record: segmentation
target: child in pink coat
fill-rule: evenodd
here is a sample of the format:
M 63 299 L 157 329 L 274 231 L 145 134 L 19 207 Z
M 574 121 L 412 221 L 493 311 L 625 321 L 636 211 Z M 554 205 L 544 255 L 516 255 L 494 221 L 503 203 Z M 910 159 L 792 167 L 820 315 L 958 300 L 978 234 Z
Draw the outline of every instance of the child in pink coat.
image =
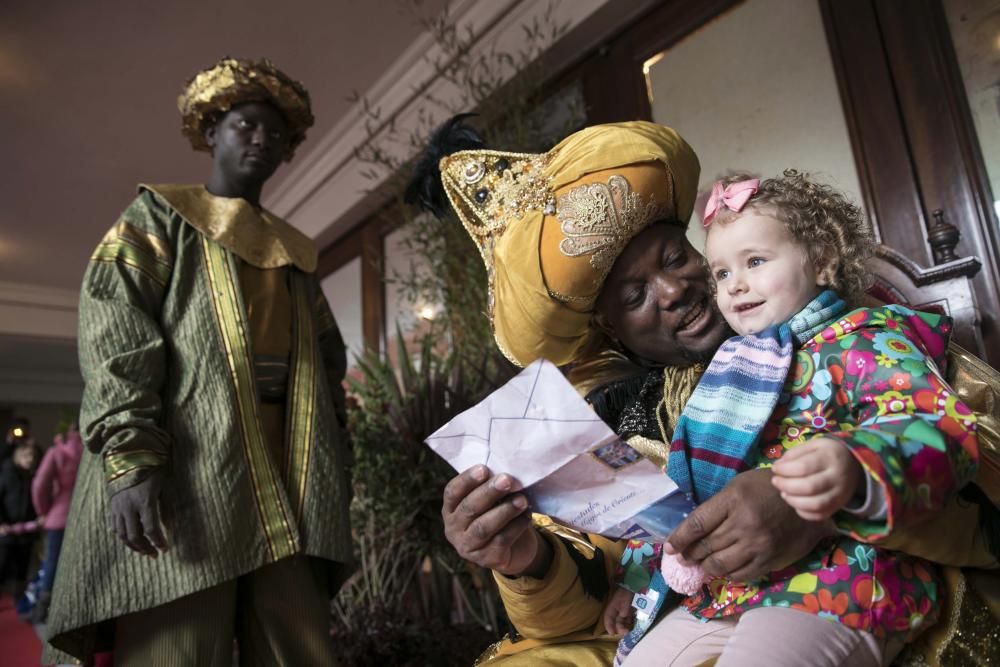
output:
M 75 422 L 65 433 L 56 435 L 53 446 L 47 451 L 33 481 L 32 488 L 32 498 L 37 515 L 44 517 L 47 545 L 39 600 L 36 613 L 37 620 L 44 620 L 53 584 L 74 486 L 83 448 L 83 444 Z

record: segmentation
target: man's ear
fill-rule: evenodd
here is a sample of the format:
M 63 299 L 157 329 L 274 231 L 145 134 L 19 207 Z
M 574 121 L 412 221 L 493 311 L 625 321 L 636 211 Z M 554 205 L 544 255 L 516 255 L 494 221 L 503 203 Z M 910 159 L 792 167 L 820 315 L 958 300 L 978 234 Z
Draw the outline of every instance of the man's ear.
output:
M 213 151 L 216 144 L 216 137 L 218 122 L 212 122 L 203 130 L 203 135 L 206 143 Z

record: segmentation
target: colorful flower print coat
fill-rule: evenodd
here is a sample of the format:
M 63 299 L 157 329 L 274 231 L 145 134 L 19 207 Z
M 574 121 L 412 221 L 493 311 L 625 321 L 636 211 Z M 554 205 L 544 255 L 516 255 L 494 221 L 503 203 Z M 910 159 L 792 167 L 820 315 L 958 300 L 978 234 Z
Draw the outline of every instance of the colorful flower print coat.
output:
M 855 310 L 832 323 L 797 351 L 783 397 L 759 440 L 757 467 L 769 467 L 791 448 L 821 434 L 844 441 L 871 479 L 882 488 L 886 504 L 885 516 L 879 520 L 866 519 L 842 511 L 833 517 L 842 535 L 822 541 L 807 557 L 787 568 L 747 584 L 718 578 L 681 602 L 692 614 L 705 619 L 732 617 L 757 607 L 790 607 L 884 637 L 900 637 L 907 640 L 936 619 L 939 587 L 937 567 L 924 560 L 878 548 L 878 542 L 897 527 L 918 521 L 925 515 L 939 510 L 975 474 L 978 458 L 975 417 L 940 378 L 951 327 L 949 318 L 916 312 L 899 306 Z M 620 570 L 622 584 L 634 590 L 649 582 L 649 574 L 658 568 L 659 547 L 640 555 L 638 543 L 626 549 Z

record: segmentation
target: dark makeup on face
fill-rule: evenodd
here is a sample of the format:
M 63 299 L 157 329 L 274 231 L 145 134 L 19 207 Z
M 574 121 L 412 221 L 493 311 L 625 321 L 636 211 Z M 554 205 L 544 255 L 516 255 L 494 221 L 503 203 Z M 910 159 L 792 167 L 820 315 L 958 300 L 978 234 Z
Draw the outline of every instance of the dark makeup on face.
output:
M 696 361 L 707 361 L 731 331 L 717 310 L 702 257 L 691 245 L 681 224 L 663 221 L 651 224 L 631 240 L 616 261 L 605 282 L 595 307 L 612 333 L 640 362 L 650 365 L 686 365 Z
M 242 198 L 259 207 L 260 195 L 264 184 L 276 171 L 287 151 L 289 140 L 287 122 L 279 110 L 272 105 L 264 102 L 251 102 L 234 107 L 204 132 L 206 141 L 212 150 L 213 170 L 206 186 L 209 192 L 218 196 Z

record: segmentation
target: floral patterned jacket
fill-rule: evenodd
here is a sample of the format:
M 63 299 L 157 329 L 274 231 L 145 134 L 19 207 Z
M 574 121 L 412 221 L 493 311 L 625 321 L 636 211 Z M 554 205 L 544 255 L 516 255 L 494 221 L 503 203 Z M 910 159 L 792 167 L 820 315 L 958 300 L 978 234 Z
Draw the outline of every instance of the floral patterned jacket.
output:
M 813 552 L 792 566 L 750 583 L 715 578 L 698 593 L 681 601 L 692 614 L 705 619 L 733 617 L 754 608 L 773 606 L 791 607 L 871 632 L 879 637 L 899 637 L 907 641 L 938 617 L 938 567 L 921 559 L 877 547 L 879 539 L 940 509 L 976 472 L 978 457 L 975 417 L 941 378 L 951 324 L 947 317 L 916 312 L 900 306 L 858 309 L 839 318 L 797 351 L 783 397 L 759 440 L 757 467 L 769 467 L 789 449 L 820 434 L 842 440 L 875 484 L 880 485 L 887 511 L 878 519 L 868 519 L 842 511 L 833 517 L 842 535 L 822 541 Z M 638 593 L 658 566 L 659 546 L 633 544 L 626 549 L 619 572 L 622 585 Z

